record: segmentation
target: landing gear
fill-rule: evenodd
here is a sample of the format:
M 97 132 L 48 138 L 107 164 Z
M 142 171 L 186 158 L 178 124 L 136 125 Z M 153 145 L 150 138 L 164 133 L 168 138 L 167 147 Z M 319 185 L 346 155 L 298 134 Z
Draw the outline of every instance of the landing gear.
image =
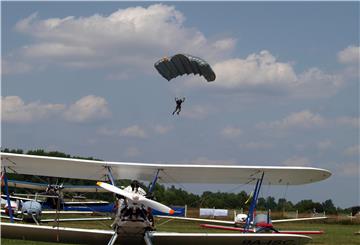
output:
M 144 240 L 146 245 L 153 245 L 151 238 L 150 231 L 146 231 L 144 235 Z
M 118 234 L 115 230 L 115 232 L 111 238 L 108 244 L 108 245 L 112 245 L 115 244 L 116 241 L 118 236 Z
M 130 207 L 124 207 L 117 215 L 112 226 L 114 233 L 109 242 L 108 245 L 112 245 L 115 244 L 116 240 L 119 239 L 122 241 L 124 240 L 126 244 L 142 244 L 144 241 L 146 245 L 152 245 L 151 237 L 151 233 L 154 229 L 153 222 L 149 220 L 147 211 L 145 209 L 136 207 L 128 208 Z

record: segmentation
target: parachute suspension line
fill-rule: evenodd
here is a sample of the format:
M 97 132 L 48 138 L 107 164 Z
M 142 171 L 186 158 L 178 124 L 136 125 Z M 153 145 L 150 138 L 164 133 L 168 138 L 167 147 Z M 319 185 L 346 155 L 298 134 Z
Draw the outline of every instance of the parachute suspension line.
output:
M 249 210 L 244 228 L 244 233 L 248 232 L 251 223 L 254 219 L 254 214 L 258 197 L 261 187 L 264 176 L 264 172 L 263 172 L 260 179 L 258 179 L 256 183 L 254 192 L 251 204 Z
M 11 205 L 10 197 L 9 193 L 8 184 L 8 180 L 6 172 L 6 168 L 4 166 L 2 175 L 2 179 L 4 182 L 4 187 L 5 189 L 7 202 L 9 213 L 11 223 L 14 223 L 14 219 L 13 212 Z

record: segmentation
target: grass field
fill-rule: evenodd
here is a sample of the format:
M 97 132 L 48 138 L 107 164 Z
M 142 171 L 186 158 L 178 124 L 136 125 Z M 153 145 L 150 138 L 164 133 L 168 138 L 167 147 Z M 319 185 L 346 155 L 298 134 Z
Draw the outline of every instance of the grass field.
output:
M 354 235 L 354 232 L 360 231 L 360 226 L 357 224 L 341 224 L 318 222 L 313 222 L 309 223 L 301 222 L 302 223 L 280 224 L 276 226 L 278 229 L 295 230 L 322 230 L 326 233 L 322 235 L 312 235 L 313 240 L 311 244 L 324 245 L 360 245 L 360 235 Z M 199 223 L 184 221 L 175 221 L 157 220 L 157 231 L 180 232 L 223 232 L 228 232 L 230 231 L 214 230 L 209 230 L 199 227 Z M 110 220 L 103 222 L 95 222 L 77 223 L 75 222 L 66 224 L 67 227 L 88 228 L 109 229 Z M 41 245 L 48 245 L 56 243 L 33 242 L 31 241 L 23 241 L 7 239 L 1 239 L 1 244 L 6 245 L 21 244 L 28 245 L 32 245 L 36 244 Z

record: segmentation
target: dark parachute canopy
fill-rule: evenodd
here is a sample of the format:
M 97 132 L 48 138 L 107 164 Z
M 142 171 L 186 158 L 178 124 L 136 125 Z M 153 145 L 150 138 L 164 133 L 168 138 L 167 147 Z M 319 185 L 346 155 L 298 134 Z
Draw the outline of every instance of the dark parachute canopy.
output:
M 183 54 L 177 54 L 170 57 L 166 57 L 159 60 L 154 65 L 157 70 L 163 77 L 169 81 L 174 78 L 181 75 L 187 74 L 191 74 L 203 76 L 209 82 L 214 81 L 216 77 L 214 72 L 208 63 L 204 60 L 200 58 L 191 55 Z

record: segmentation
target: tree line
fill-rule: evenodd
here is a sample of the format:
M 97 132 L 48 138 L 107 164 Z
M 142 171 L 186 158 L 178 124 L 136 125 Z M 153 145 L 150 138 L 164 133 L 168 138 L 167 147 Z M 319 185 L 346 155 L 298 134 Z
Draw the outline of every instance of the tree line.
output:
M 158 201 L 167 205 L 186 205 L 195 208 L 203 207 L 229 209 L 242 209 L 247 210 L 251 202 L 247 202 L 251 194 L 244 191 L 237 193 L 214 192 L 206 191 L 199 195 L 187 191 L 181 188 L 177 188 L 173 185 L 169 187 L 157 183 L 154 190 L 154 198 Z M 353 207 L 345 209 L 335 206 L 331 198 L 322 202 L 315 202 L 310 199 L 304 200 L 294 203 L 284 198 L 280 198 L 277 200 L 271 196 L 258 198 L 257 209 L 261 210 L 265 210 L 269 209 L 273 211 L 297 211 L 301 213 L 315 211 L 318 212 L 326 212 L 326 214 L 334 214 L 346 212 L 349 213 Z M 95 185 L 95 181 L 89 180 L 71 179 L 48 177 L 44 177 L 29 175 L 13 174 L 9 174 L 9 179 L 19 180 L 52 184 L 59 183 L 77 185 Z M 3 152 L 45 156 L 94 160 L 102 160 L 91 157 L 72 156 L 63 152 L 53 151 L 46 151 L 42 149 L 30 150 L 26 152 L 20 149 L 10 149 L 6 148 L 1 151 Z M 85 197 L 113 201 L 115 197 L 109 193 L 88 193 Z M 128 186 L 131 180 L 122 180 L 115 183 L 119 186 Z M 17 188 L 16 191 L 30 192 L 27 190 L 21 189 Z M 142 183 L 144 189 L 147 191 L 148 187 Z M 15 191 L 12 187 L 10 191 Z

